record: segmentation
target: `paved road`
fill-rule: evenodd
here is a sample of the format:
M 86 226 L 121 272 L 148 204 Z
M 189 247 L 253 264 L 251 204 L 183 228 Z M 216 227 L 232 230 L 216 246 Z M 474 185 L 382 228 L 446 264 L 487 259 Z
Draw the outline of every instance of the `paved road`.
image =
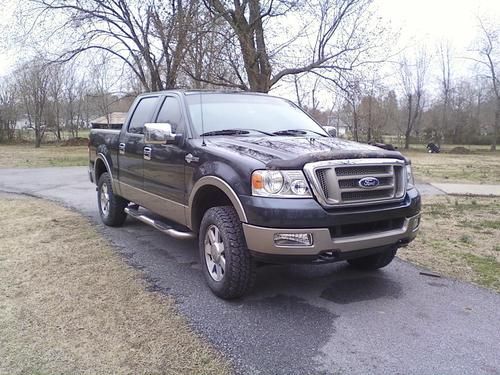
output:
M 193 327 L 230 358 L 239 374 L 303 374 L 307 373 L 352 374 L 500 374 L 500 296 L 477 287 L 445 278 L 430 278 L 419 274 L 419 269 L 399 259 L 380 272 L 362 273 L 349 269 L 344 263 L 319 266 L 273 266 L 261 268 L 258 273 L 258 281 L 254 292 L 240 301 L 226 302 L 214 297 L 205 286 L 200 270 L 195 243 L 174 240 L 136 221 L 128 220 L 123 228 L 116 229 L 106 228 L 99 223 L 95 199 L 95 188 L 87 180 L 85 168 L 47 168 L 49 169 L 0 170 L 0 190 L 30 194 L 58 201 L 81 212 L 92 220 L 103 235 L 110 239 L 127 262 L 143 271 L 151 289 L 170 294 L 176 298 L 179 310 L 186 316 Z

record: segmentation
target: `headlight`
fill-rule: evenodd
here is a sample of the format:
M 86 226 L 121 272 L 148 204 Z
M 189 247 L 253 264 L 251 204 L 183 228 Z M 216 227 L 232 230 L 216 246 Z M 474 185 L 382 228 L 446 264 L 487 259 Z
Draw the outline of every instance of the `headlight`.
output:
M 412 165 L 408 164 L 406 166 L 407 185 L 407 189 L 411 189 L 415 187 L 414 184 L 414 179 L 411 166 Z
M 253 172 L 252 177 L 252 195 L 259 196 L 289 198 L 297 198 L 310 197 L 312 196 L 308 184 L 302 171 L 288 171 L 258 170 Z

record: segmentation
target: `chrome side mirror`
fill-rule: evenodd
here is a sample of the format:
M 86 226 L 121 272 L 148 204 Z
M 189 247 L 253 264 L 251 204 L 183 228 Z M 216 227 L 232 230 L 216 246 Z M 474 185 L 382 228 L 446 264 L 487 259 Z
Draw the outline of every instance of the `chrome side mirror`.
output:
M 173 135 L 171 125 L 168 123 L 146 123 L 144 126 L 144 142 L 148 144 L 164 144 L 173 143 L 176 139 L 176 134 Z

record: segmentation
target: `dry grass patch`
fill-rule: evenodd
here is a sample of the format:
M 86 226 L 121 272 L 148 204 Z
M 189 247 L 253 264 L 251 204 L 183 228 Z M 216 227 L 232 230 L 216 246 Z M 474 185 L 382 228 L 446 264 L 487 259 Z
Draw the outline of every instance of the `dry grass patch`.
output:
M 424 198 L 422 226 L 418 238 L 408 247 L 400 250 L 398 254 L 402 258 L 436 271 L 445 275 L 475 283 L 500 292 L 500 198 L 482 198 L 437 196 Z
M 418 180 L 428 182 L 452 182 L 493 184 L 500 183 L 500 152 L 476 152 L 472 154 L 449 154 L 445 153 L 433 154 L 411 151 L 403 153 L 412 160 L 413 169 Z
M 223 374 L 231 372 L 227 363 L 199 337 L 190 330 L 184 319 L 177 314 L 172 300 L 159 294 L 147 292 L 138 272 L 127 266 L 83 217 L 46 201 L 5 196 L 0 198 L 0 209 L 11 214 L 0 217 L 0 374 L 62 374 Z
M 18 168 L 41 167 L 64 166 L 84 166 L 88 165 L 88 150 L 86 146 L 70 146 L 66 147 L 54 145 L 43 145 L 37 149 L 32 145 L 0 145 L 0 168 Z

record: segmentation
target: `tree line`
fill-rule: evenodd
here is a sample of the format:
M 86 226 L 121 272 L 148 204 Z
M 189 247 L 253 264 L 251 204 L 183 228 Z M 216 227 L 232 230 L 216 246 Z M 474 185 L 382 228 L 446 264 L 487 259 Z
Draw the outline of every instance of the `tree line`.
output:
M 262 92 L 282 93 L 306 109 L 325 125 L 346 125 L 353 140 L 378 141 L 385 134 L 401 135 L 407 149 L 414 138 L 460 143 L 473 137 L 480 141 L 487 139 L 495 149 L 500 127 L 500 88 L 497 74 L 500 50 L 498 28 L 478 18 L 478 41 L 468 57 L 478 72 L 466 78 L 457 78 L 452 69 L 458 62 L 449 46 L 443 45 L 434 52 L 428 47 L 411 54 L 392 49 L 396 36 L 373 10 L 373 0 L 54 0 L 29 0 L 20 4 L 19 14 L 24 23 L 23 48 L 32 47 L 34 57 L 21 65 L 9 76 L 3 79 L 0 90 L 0 141 L 11 137 L 20 117 L 25 117 L 29 127 L 33 128 L 39 146 L 45 131 L 52 131 L 60 138 L 61 129 L 71 129 L 74 134 L 82 124 L 87 126 L 90 116 L 109 113 L 110 103 L 118 99 L 109 93 L 119 85 L 123 93 L 132 96 L 140 92 L 177 88 L 220 88 Z M 431 60 L 439 61 L 440 69 L 439 89 L 432 89 Z

